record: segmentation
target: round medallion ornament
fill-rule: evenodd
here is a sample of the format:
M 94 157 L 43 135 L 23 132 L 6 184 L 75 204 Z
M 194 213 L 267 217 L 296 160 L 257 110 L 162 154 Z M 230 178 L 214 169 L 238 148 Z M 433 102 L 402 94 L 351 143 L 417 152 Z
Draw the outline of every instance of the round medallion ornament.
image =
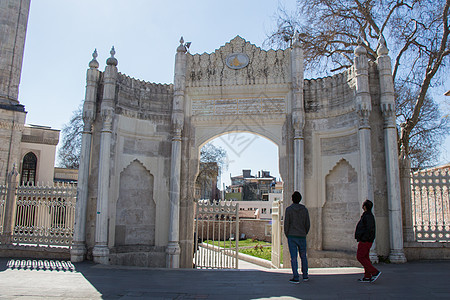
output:
M 242 53 L 235 53 L 228 55 L 226 58 L 226 64 L 229 68 L 234 69 L 236 70 L 241 69 L 247 66 L 249 62 L 249 58 L 246 54 Z

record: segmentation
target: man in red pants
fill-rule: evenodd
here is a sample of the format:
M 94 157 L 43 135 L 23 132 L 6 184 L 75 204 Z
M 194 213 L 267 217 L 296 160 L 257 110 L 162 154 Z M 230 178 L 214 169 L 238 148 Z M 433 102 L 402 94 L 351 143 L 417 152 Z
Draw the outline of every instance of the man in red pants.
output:
M 370 249 L 373 243 L 375 236 L 376 229 L 374 216 L 372 212 L 373 203 L 369 200 L 365 200 L 362 206 L 363 212 L 361 218 L 356 227 L 355 234 L 355 238 L 358 242 L 357 255 L 357 260 L 363 265 L 365 272 L 364 277 L 357 281 L 364 282 L 373 282 L 380 276 L 381 272 L 374 267 L 371 262 L 369 257 Z

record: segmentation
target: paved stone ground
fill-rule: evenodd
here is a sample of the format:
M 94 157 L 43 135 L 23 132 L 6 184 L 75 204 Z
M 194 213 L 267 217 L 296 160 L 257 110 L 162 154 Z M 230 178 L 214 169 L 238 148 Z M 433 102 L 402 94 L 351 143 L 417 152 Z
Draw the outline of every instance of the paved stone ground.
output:
M 378 267 L 383 273 L 375 283 L 360 283 L 356 280 L 362 276 L 361 268 L 344 268 L 310 269 L 310 282 L 295 285 L 288 282 L 291 275 L 289 270 L 252 269 L 252 265 L 242 263 L 242 270 L 194 270 L 182 269 L 176 270 L 96 265 L 88 262 L 73 264 L 65 262 L 31 261 L 0 258 L 0 299 L 152 299 L 406 299 L 450 299 L 450 261 L 434 262 L 413 262 L 401 265 L 387 264 L 379 264 Z

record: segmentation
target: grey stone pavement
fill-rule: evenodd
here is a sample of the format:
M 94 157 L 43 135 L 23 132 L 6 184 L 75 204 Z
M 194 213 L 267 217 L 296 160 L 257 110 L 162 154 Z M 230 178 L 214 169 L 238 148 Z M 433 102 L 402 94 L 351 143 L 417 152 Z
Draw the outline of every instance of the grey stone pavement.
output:
M 0 258 L 0 299 L 431 299 L 450 299 L 450 261 L 414 262 L 399 265 L 391 264 L 378 264 L 377 266 L 383 273 L 375 283 L 360 283 L 356 280 L 362 276 L 362 268 L 334 268 L 310 269 L 310 282 L 292 284 L 287 281 L 292 277 L 289 269 L 276 270 L 266 269 L 240 261 L 240 270 L 155 269 L 132 267 L 99 265 L 87 262 L 73 264 L 63 261 L 49 261 Z

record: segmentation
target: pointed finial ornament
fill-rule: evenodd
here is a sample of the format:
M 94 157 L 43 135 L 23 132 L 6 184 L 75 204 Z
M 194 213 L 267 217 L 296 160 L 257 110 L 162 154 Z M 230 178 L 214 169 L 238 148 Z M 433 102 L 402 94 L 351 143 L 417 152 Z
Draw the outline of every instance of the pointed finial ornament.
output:
M 377 54 L 379 56 L 384 56 L 388 55 L 389 51 L 387 47 L 386 46 L 386 42 L 383 35 L 380 34 L 379 41 L 378 39 Z
M 300 33 L 297 31 L 294 33 L 292 46 L 295 47 L 300 47 Z
M 113 56 L 116 54 L 114 46 L 113 45 L 110 52 L 111 56 L 111 57 L 107 59 L 107 62 L 106 60 L 107 65 L 117 66 L 118 62 L 116 58 Z
M 177 52 L 179 52 L 186 53 L 187 51 L 187 49 L 184 43 L 184 39 L 182 35 L 180 39 L 180 44 L 177 48 Z
M 355 56 L 359 56 L 367 54 L 367 51 L 363 45 L 364 44 L 363 39 L 359 36 L 357 41 L 358 45 L 355 49 L 354 52 Z
M 89 66 L 90 68 L 95 69 L 93 68 L 97 69 L 99 66 L 99 64 L 97 60 L 96 59 L 98 56 L 97 49 L 95 49 L 92 55 L 93 59 L 90 61 Z

